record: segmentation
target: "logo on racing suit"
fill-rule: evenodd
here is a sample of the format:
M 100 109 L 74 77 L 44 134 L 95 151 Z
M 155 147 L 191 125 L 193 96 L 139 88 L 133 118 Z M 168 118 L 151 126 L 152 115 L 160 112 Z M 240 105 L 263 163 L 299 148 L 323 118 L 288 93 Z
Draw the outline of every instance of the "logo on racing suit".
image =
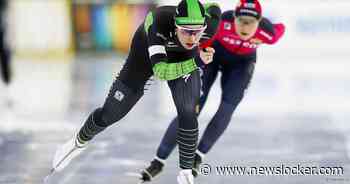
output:
M 258 46 L 258 45 L 253 43 L 247 42 L 243 42 L 243 44 L 241 40 L 237 40 L 232 38 L 227 37 L 223 37 L 222 40 L 227 43 L 231 45 L 237 45 L 237 46 L 242 44 L 243 47 L 250 48 L 257 48 Z
M 224 25 L 224 29 L 227 30 L 231 30 L 232 28 L 231 23 L 225 22 Z
M 120 91 L 116 91 L 115 96 L 114 94 L 114 98 L 118 100 L 118 101 L 122 101 L 123 100 L 125 95 Z

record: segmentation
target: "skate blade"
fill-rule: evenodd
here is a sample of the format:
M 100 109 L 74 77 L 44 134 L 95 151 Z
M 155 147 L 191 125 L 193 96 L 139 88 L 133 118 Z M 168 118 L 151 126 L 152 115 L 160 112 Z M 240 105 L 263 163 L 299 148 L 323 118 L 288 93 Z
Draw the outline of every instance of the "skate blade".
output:
M 49 181 L 49 180 L 54 173 L 55 173 L 55 169 L 53 167 L 50 171 L 50 173 L 44 178 L 43 183 L 43 184 L 47 184 Z
M 71 154 L 77 149 L 79 148 L 75 147 L 67 153 L 57 164 L 58 165 L 53 166 L 53 169 L 51 171 L 52 173 L 51 174 L 57 170 L 55 169 L 58 169 L 70 155 Z M 61 170 L 64 168 L 59 169 Z
M 140 173 L 132 172 L 126 172 L 124 175 L 128 177 L 136 178 L 134 179 L 136 180 L 137 178 L 137 182 L 134 183 L 138 184 L 142 184 L 145 183 L 142 179 L 141 181 L 142 175 Z

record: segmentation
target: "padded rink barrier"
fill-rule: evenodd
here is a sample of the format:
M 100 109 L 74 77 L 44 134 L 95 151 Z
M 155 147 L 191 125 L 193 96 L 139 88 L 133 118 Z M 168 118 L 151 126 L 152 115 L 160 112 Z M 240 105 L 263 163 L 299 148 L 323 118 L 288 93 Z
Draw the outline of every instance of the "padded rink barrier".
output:
M 155 5 L 151 3 L 135 3 L 131 4 L 126 2 L 93 2 L 85 1 L 83 2 L 73 1 L 72 6 L 73 24 L 74 34 L 76 50 L 79 52 L 84 51 L 116 51 L 124 53 L 128 52 L 132 37 L 134 32 L 143 21 L 145 16 L 149 10 L 153 8 Z

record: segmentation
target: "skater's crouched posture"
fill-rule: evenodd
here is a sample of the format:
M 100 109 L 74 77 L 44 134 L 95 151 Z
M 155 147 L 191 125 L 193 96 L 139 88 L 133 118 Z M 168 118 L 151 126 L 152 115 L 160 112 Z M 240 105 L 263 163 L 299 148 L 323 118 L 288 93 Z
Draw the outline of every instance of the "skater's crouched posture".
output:
M 252 78 L 257 58 L 257 49 L 260 44 L 274 44 L 283 36 L 285 29 L 283 23 L 271 23 L 268 18 L 262 17 L 262 9 L 258 0 L 241 0 L 235 11 L 231 10 L 223 13 L 221 19 L 217 32 L 214 37 L 205 43 L 211 46 L 216 50 L 212 62 L 204 67 L 202 78 L 202 93 L 199 103 L 199 111 L 203 108 L 211 88 L 219 72 L 223 73 L 220 80 L 222 93 L 219 106 L 215 114 L 210 121 L 201 138 L 196 153 L 193 174 L 198 176 L 198 168 L 204 157 L 211 149 L 229 125 L 232 115 L 239 104 L 242 100 Z M 147 168 L 141 172 L 143 181 L 150 181 L 162 171 L 166 160 L 176 146 L 176 128 L 180 122 L 178 117 L 174 118 L 166 132 L 157 151 L 156 157 Z
M 198 125 L 195 107 L 198 102 L 200 95 L 200 78 L 198 66 L 212 62 L 214 50 L 209 47 L 202 51 L 198 47 L 200 39 L 208 39 L 215 34 L 216 29 L 220 16 L 220 8 L 215 5 L 207 5 L 204 7 L 198 0 L 183 0 L 176 6 L 167 6 L 159 7 L 147 15 L 143 24 L 139 26 L 133 38 L 130 51 L 126 62 L 112 86 L 103 106 L 97 109 L 91 113 L 78 133 L 69 141 L 57 150 L 53 163 L 53 169 L 58 171 L 62 169 L 77 155 L 83 150 L 91 139 L 109 126 L 123 118 L 131 109 L 143 95 L 145 85 L 151 76 L 167 81 L 178 113 L 179 121 L 179 125 L 177 129 L 177 142 L 179 146 L 179 163 L 181 170 L 178 177 L 179 184 L 186 184 L 193 183 L 193 177 L 191 171 L 197 147 L 198 133 Z

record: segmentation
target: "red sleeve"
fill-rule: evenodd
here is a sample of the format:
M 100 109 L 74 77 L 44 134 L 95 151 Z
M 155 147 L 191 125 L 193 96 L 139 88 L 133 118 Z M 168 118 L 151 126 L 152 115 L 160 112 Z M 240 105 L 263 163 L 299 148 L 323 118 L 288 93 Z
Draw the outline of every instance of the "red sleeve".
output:
M 208 40 L 204 41 L 199 44 L 199 49 L 203 49 L 209 47 L 211 47 L 215 39 L 215 34 L 213 37 Z
M 280 23 L 278 24 L 274 24 L 275 35 L 274 36 L 270 43 L 267 44 L 273 44 L 277 42 L 284 34 L 285 32 L 285 28 L 284 24 Z
M 273 33 L 275 34 L 270 34 L 263 30 L 260 30 L 258 36 L 265 42 L 263 43 L 270 44 L 274 44 L 283 36 L 285 31 L 285 27 L 284 24 L 280 23 L 276 24 L 273 24 Z

